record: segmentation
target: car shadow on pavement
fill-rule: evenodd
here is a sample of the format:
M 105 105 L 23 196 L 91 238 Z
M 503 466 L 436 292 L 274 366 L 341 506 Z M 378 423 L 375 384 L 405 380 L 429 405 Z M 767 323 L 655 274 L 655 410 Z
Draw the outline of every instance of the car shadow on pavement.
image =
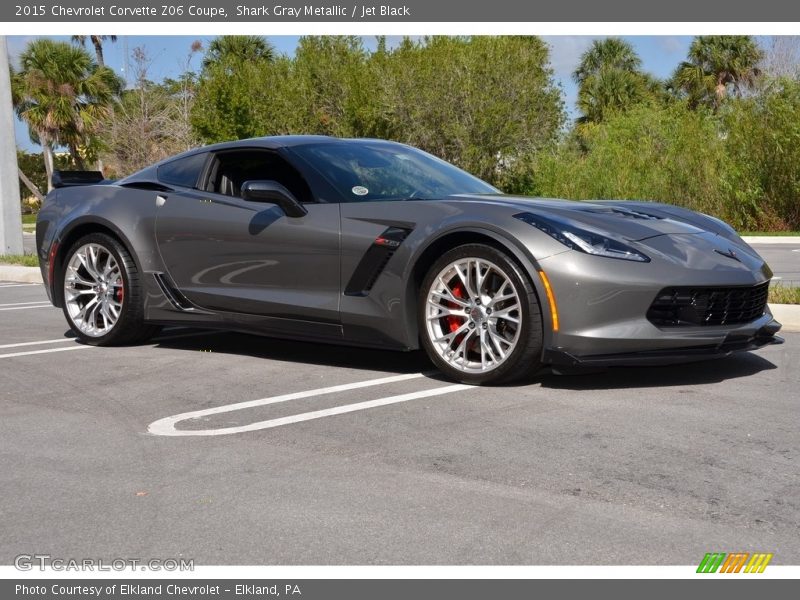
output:
M 303 342 L 224 331 L 208 331 L 207 333 L 196 330 L 191 337 L 180 337 L 187 335 L 178 330 L 164 332 L 153 340 L 156 347 L 202 351 L 254 357 L 291 363 L 359 369 L 395 373 L 414 373 L 433 370 L 433 366 L 422 351 L 406 352 L 354 347 L 310 342 Z
M 718 383 L 726 380 L 751 376 L 766 370 L 772 370 L 778 368 L 773 363 L 759 355 L 745 352 L 732 355 L 728 357 L 686 364 L 651 367 L 612 367 L 602 371 L 592 372 L 578 372 L 560 375 L 554 374 L 543 375 L 539 380 L 542 387 L 560 389 L 575 390 L 647 388 Z
M 394 373 L 413 373 L 424 372 L 433 379 L 445 379 L 437 374 L 434 367 L 423 351 L 404 352 L 308 342 L 301 342 L 226 331 L 175 330 L 163 333 L 153 340 L 157 347 L 240 355 L 300 364 L 337 367 Z M 694 363 L 656 367 L 614 367 L 601 370 L 571 372 L 567 374 L 540 373 L 528 383 L 546 388 L 579 390 L 645 388 L 716 383 L 727 380 L 751 376 L 763 371 L 777 368 L 772 362 L 754 353 L 738 353 L 728 357 Z M 520 383 L 511 383 L 514 388 Z

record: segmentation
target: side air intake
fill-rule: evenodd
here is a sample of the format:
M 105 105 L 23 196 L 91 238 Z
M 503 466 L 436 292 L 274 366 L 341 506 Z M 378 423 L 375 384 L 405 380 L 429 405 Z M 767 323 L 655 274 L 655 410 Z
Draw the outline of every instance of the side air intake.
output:
M 391 258 L 406 238 L 410 231 L 399 227 L 390 227 L 377 237 L 362 258 L 345 288 L 344 295 L 353 296 L 367 296 Z
M 194 309 L 194 307 L 188 299 L 172 284 L 167 275 L 163 273 L 154 273 L 154 277 L 164 295 L 175 308 L 185 311 Z

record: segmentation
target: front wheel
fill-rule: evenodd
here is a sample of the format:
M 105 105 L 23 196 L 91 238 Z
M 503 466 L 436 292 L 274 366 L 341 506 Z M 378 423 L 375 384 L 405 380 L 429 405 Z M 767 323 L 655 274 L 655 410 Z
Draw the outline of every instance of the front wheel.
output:
M 467 244 L 448 251 L 433 264 L 422 283 L 419 299 L 419 325 L 423 346 L 434 364 L 448 377 L 464 383 L 477 385 L 508 382 L 528 377 L 539 369 L 542 344 L 542 321 L 538 297 L 529 279 L 513 260 L 503 252 L 493 247 L 481 244 Z
M 72 329 L 81 340 L 92 345 L 110 345 L 131 344 L 145 341 L 157 332 L 159 327 L 144 323 L 144 301 L 138 269 L 128 251 L 115 239 L 102 233 L 94 233 L 83 237 L 69 249 L 65 259 L 62 276 L 63 308 L 65 316 Z

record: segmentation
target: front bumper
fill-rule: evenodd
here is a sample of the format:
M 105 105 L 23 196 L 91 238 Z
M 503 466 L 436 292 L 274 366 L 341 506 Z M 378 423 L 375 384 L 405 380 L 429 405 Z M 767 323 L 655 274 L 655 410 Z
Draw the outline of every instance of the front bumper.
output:
M 747 287 L 761 285 L 770 280 L 772 273 L 762 259 L 750 248 L 741 248 L 740 260 L 721 257 L 700 237 L 678 236 L 660 236 L 640 246 L 653 259 L 648 264 L 610 259 L 569 251 L 540 260 L 540 267 L 549 278 L 558 308 L 559 328 L 547 327 L 542 359 L 545 364 L 564 365 L 648 365 L 671 364 L 726 356 L 735 351 L 751 350 L 783 341 L 775 335 L 782 325 L 773 319 L 768 307 L 761 316 L 749 322 L 714 325 L 657 326 L 647 318 L 649 308 L 661 290 L 668 287 Z M 684 254 L 678 259 L 677 247 Z M 543 312 L 547 322 L 548 312 L 545 308 Z
M 774 334 L 782 327 L 777 321 L 771 320 L 769 324 L 756 331 L 753 335 L 728 334 L 721 343 L 715 344 L 613 354 L 603 354 L 576 356 L 563 349 L 546 349 L 544 353 L 544 363 L 554 366 L 591 367 L 622 366 L 656 366 L 686 363 L 726 357 L 735 352 L 755 350 L 768 345 L 784 343 L 784 339 Z

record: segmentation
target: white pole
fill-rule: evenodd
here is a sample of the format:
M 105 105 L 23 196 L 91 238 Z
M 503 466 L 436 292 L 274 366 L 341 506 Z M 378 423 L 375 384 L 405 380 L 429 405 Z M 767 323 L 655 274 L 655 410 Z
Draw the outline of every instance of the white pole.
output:
M 13 109 L 12 102 L 10 76 L 6 36 L 0 36 L 0 134 L 0 203 L 0 254 L 23 254 L 23 245 L 20 198 Z

